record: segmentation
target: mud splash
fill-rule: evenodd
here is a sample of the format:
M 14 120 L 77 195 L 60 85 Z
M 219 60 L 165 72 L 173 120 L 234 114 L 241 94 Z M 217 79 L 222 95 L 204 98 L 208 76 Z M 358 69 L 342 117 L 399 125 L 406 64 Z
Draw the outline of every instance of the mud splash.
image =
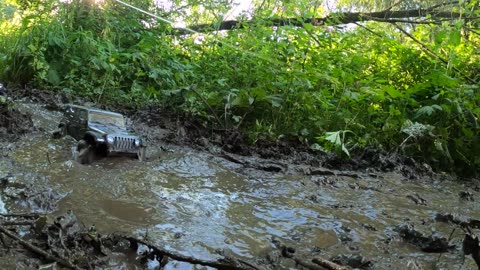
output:
M 411 181 L 396 173 L 371 174 L 362 170 L 351 176 L 335 173 L 323 175 L 306 175 L 295 165 L 288 165 L 281 173 L 262 170 L 226 159 L 221 156 L 189 148 L 156 142 L 149 149 L 149 159 L 142 163 L 135 160 L 121 157 L 100 160 L 90 165 L 81 165 L 71 160 L 71 148 L 75 142 L 68 137 L 60 140 L 51 140 L 50 135 L 60 116 L 39 105 L 22 105 L 22 110 L 33 112 L 33 122 L 44 130 L 25 137 L 13 146 L 1 145 L 8 155 L 0 161 L 0 171 L 16 176 L 36 175 L 31 180 L 33 185 L 48 187 L 67 197 L 61 199 L 52 215 L 62 214 L 71 209 L 86 226 L 95 225 L 99 231 L 124 233 L 147 238 L 153 243 L 183 254 L 209 259 L 218 258 L 219 249 L 241 258 L 268 258 L 272 269 L 295 267 L 294 261 L 282 259 L 274 243 L 279 240 L 289 246 L 295 247 L 297 256 L 303 257 L 320 256 L 324 258 L 362 258 L 372 263 L 376 269 L 405 269 L 406 264 L 410 267 L 452 269 L 463 267 L 476 268 L 472 259 L 462 261 L 461 244 L 464 235 L 461 230 L 453 231 L 453 225 L 436 222 L 435 217 L 440 213 L 456 213 L 471 217 L 480 217 L 480 207 L 475 201 L 462 199 L 459 194 L 466 191 L 474 198 L 478 197 L 477 183 L 463 183 L 426 179 Z M 398 231 L 398 225 L 407 224 L 423 236 L 444 238 L 452 248 L 440 255 L 423 252 L 419 247 L 404 239 Z M 174 261 L 167 264 L 166 269 L 194 269 L 191 265 Z M 163 133 L 161 129 L 144 128 L 146 138 Z M 248 164 L 261 165 L 269 161 L 254 157 Z M 119 264 L 128 265 L 126 260 Z

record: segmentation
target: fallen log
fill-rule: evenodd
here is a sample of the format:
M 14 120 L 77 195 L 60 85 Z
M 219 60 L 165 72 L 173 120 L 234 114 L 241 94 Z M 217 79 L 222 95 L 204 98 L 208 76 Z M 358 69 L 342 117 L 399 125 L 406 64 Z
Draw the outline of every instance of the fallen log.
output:
M 127 236 L 119 235 L 120 237 L 125 239 L 129 241 L 132 248 L 136 249 L 140 243 L 140 245 L 144 245 L 153 250 L 153 254 L 160 258 L 164 256 L 168 257 L 174 260 L 211 267 L 222 270 L 261 270 L 261 268 L 250 263 L 237 259 L 229 257 L 227 258 L 222 258 L 215 261 L 204 260 L 189 256 L 183 255 L 161 248 L 142 240 Z
M 6 229 L 2 226 L 0 224 L 0 232 L 9 237 L 13 239 L 30 251 L 39 255 L 43 257 L 47 260 L 54 261 L 65 267 L 72 269 L 79 269 L 79 268 L 64 258 L 55 256 L 47 252 L 20 238 L 20 237 Z

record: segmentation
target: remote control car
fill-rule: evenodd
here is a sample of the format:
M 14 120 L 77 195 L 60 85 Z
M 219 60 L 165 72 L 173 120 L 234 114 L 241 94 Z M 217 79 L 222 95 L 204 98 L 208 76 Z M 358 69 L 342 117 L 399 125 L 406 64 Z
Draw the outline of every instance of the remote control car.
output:
M 54 134 L 54 138 L 60 138 L 64 136 L 69 135 L 76 139 L 78 142 L 76 149 L 80 163 L 90 163 L 95 155 L 100 156 L 108 156 L 113 154 L 130 155 L 134 156 L 142 161 L 145 155 L 146 148 L 138 136 L 127 131 L 124 116 L 118 113 L 76 105 L 69 104 L 65 106 L 64 116 L 59 124 L 58 129 Z

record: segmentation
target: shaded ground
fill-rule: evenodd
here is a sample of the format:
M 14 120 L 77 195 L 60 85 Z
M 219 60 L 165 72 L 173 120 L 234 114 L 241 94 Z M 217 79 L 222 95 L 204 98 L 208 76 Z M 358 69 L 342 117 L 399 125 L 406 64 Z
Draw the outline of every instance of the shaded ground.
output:
M 15 139 L 19 136 L 28 132 L 33 131 L 33 124 L 29 114 L 19 112 L 17 109 L 13 108 L 13 103 L 6 101 L 4 102 L 0 102 L 0 135 L 3 140 Z
M 19 113 L 31 112 L 34 129 L 13 143 L 0 143 L 4 157 L 0 159 L 2 186 L 0 194 L 0 213 L 35 212 L 33 220 L 7 217 L 0 219 L 1 226 L 58 257 L 67 257 L 70 262 L 85 268 L 94 263 L 101 268 L 154 269 L 165 263 L 165 269 L 198 269 L 187 263 L 181 263 L 181 256 L 195 257 L 208 262 L 236 262 L 246 269 L 285 269 L 306 267 L 312 269 L 328 262 L 360 268 L 391 269 L 475 269 L 475 262 L 470 258 L 462 259 L 467 228 L 475 235 L 478 229 L 480 209 L 475 201 L 480 191 L 479 182 L 452 182 L 446 177 L 428 177 L 428 167 L 418 170 L 414 161 L 368 150 L 357 161 L 341 162 L 335 157 L 316 152 L 294 142 L 248 146 L 239 134 L 207 130 L 192 121 L 154 111 L 128 112 L 132 117 L 128 124 L 149 141 L 149 158 L 143 164 L 126 158 L 102 159 L 90 165 L 82 165 L 72 162 L 70 148 L 76 143 L 70 138 L 52 140 L 50 135 L 61 115 L 56 111 L 69 97 L 55 97 L 40 93 L 26 95 L 35 102 L 17 106 Z M 0 264 L 26 269 L 53 262 L 25 248 L 18 240 L 11 240 L 1 248 Z M 472 237 L 467 242 L 467 254 L 478 254 L 478 240 Z M 41 217 L 47 217 L 44 225 L 38 224 Z M 6 224 L 29 221 L 27 225 Z M 82 254 L 88 261 L 76 260 Z M 178 258 L 166 261 L 162 257 L 174 257 Z

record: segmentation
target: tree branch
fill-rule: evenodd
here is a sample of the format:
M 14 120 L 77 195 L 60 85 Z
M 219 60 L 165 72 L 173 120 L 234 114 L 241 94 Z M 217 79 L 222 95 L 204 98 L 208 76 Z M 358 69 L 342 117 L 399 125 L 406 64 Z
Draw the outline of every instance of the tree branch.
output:
M 0 224 L 0 232 L 11 238 L 15 240 L 27 249 L 39 255 L 44 257 L 45 259 L 50 261 L 54 261 L 67 268 L 74 269 L 78 269 L 78 267 L 70 262 L 67 258 L 57 257 L 45 251 L 40 248 L 35 246 L 28 242 L 20 238 L 20 237 L 6 229 L 2 226 Z
M 344 24 L 367 21 L 392 22 L 397 22 L 395 20 L 403 19 L 402 22 L 415 23 L 433 23 L 437 22 L 441 19 L 448 20 L 452 20 L 460 18 L 468 19 L 463 13 L 447 11 L 439 11 L 436 8 L 458 3 L 454 1 L 424 9 L 414 9 L 393 11 L 389 9 L 382 11 L 366 13 L 358 12 L 350 12 L 334 13 L 325 17 L 299 19 L 297 18 L 275 18 L 265 22 L 263 26 L 290 26 L 303 27 L 304 24 L 309 23 L 316 25 L 323 25 L 327 24 L 332 25 Z M 172 31 L 176 34 L 191 34 L 192 31 L 205 33 L 222 30 L 242 29 L 249 25 L 253 25 L 259 21 L 254 20 L 242 21 L 233 20 L 224 21 L 218 25 L 217 23 L 193 25 L 186 28 L 173 28 Z M 425 18 L 428 16 L 432 19 L 423 21 L 415 20 L 406 20 L 409 18 Z
M 422 47 L 422 49 L 435 58 L 436 58 L 448 66 L 450 62 L 440 56 L 434 52 L 424 44 L 402 28 L 394 23 L 393 25 L 401 32 L 407 36 L 411 39 L 416 43 Z M 463 77 L 468 81 L 473 84 L 476 84 L 476 81 L 465 74 L 460 70 L 452 65 L 452 69 Z
M 226 258 L 220 259 L 214 261 L 204 260 L 193 257 L 182 255 L 151 244 L 145 241 L 131 237 L 120 235 L 119 236 L 129 241 L 133 250 L 140 245 L 144 245 L 150 248 L 157 255 L 166 256 L 174 260 L 196 264 L 210 267 L 223 270 L 260 270 L 264 269 L 247 262 L 239 259 L 230 258 Z

